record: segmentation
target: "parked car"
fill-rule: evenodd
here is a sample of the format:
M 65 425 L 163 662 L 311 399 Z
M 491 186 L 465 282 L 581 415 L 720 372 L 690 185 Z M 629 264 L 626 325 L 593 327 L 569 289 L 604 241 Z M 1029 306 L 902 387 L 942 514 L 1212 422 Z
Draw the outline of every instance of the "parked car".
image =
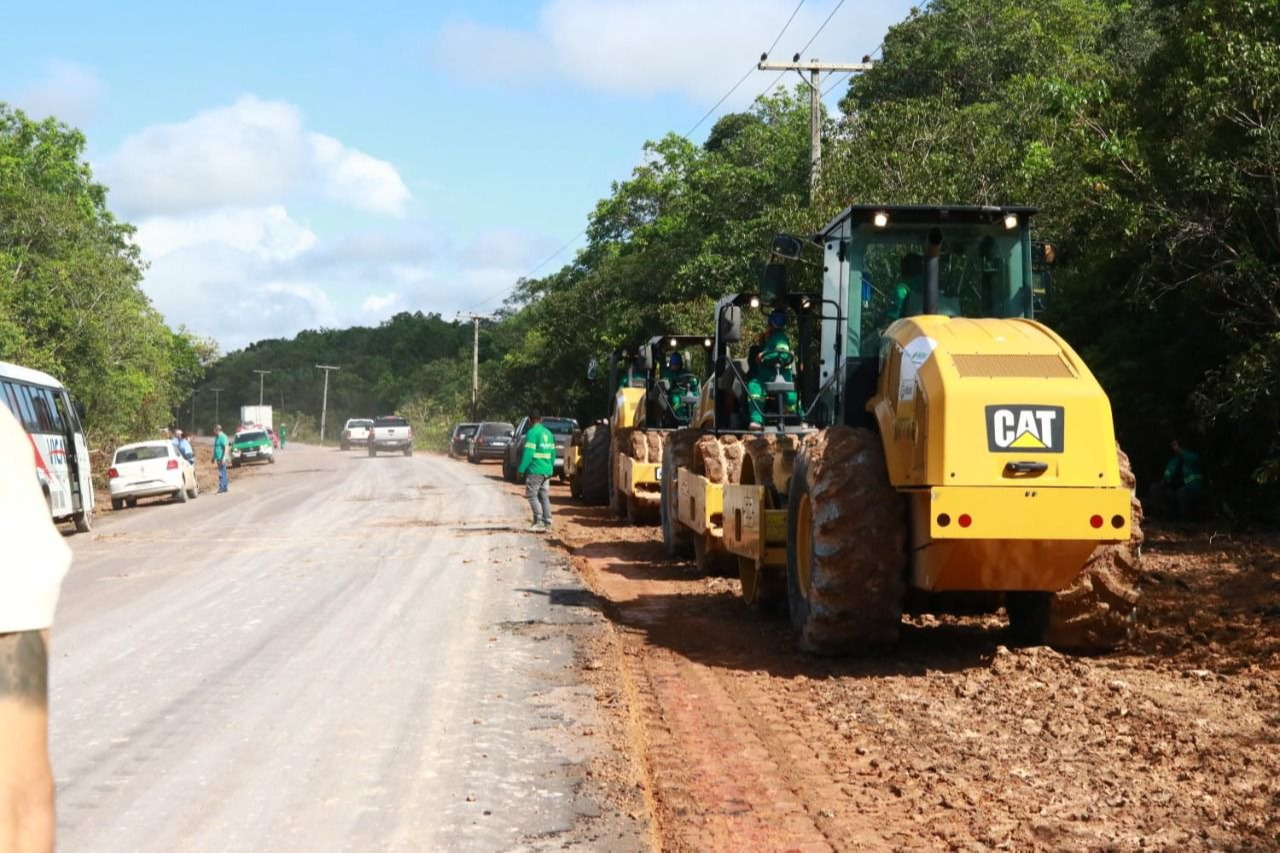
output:
M 542 418 L 541 423 L 552 433 L 556 447 L 556 454 L 554 462 L 554 475 L 564 481 L 564 461 L 566 452 L 574 433 L 579 428 L 575 419 L 549 416 Z M 531 425 L 527 417 L 521 420 L 515 430 L 513 437 L 505 451 L 503 461 L 503 478 L 514 483 L 522 480 L 516 473 L 523 453 L 527 433 Z
M 405 418 L 398 416 L 384 416 L 376 418 L 373 422 L 367 443 L 368 455 L 373 458 L 380 451 L 402 452 L 406 456 L 412 456 L 413 436 L 411 427 Z
M 477 423 L 461 423 L 455 426 L 451 436 L 448 456 L 453 457 L 458 457 L 467 455 L 469 451 L 469 445 L 479 426 Z
M 271 464 L 275 462 L 274 448 L 270 437 L 265 429 L 250 429 L 236 433 L 231 449 L 231 467 L 235 468 L 250 462 L 265 462 Z
M 503 422 L 482 422 L 479 426 L 468 450 L 468 461 L 473 464 L 477 464 L 485 459 L 502 459 L 509 444 L 515 428 L 511 423 Z
M 119 510 L 126 506 L 133 508 L 139 498 L 160 496 L 171 497 L 181 502 L 198 497 L 199 491 L 194 469 L 178 452 L 170 440 L 154 440 L 123 445 L 117 449 L 108 473 L 110 499 L 113 509 Z
M 370 432 L 373 426 L 373 421 L 369 419 L 348 419 L 340 436 L 340 442 L 341 450 L 345 451 L 354 446 L 363 446 L 368 444 Z

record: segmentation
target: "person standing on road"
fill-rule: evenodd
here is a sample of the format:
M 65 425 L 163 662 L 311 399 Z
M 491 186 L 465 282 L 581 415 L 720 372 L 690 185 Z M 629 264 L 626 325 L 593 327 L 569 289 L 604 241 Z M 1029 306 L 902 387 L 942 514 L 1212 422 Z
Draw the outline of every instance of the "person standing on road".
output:
M 220 424 L 215 426 L 215 436 L 213 452 L 213 459 L 219 469 L 219 483 L 218 494 L 227 493 L 229 483 L 227 469 L 227 459 L 229 447 L 229 441 Z
M 556 449 L 553 434 L 541 422 L 541 413 L 535 409 L 529 413 L 529 421 L 533 425 L 527 432 L 521 460 L 516 473 L 526 476 L 526 494 L 533 513 L 533 525 L 529 528 L 531 532 L 550 532 L 552 523 L 549 493 L 549 483 L 554 471 Z
M 70 564 L 71 553 L 53 522 L 34 474 L 30 439 L 5 406 L 0 405 L 0 540 L 6 545 L 6 559 L 0 567 L 0 851 L 52 851 L 55 831 L 54 784 L 48 753 L 48 672 L 47 629 L 51 626 L 63 576 Z
M 281 423 L 279 434 L 279 438 L 280 448 L 283 449 L 286 444 L 286 437 L 287 429 L 285 424 Z

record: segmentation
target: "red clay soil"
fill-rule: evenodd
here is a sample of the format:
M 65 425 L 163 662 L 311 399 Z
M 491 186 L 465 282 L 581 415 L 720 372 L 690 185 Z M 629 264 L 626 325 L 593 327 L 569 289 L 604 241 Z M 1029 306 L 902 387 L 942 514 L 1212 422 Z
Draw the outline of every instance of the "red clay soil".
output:
M 786 618 L 752 615 L 738 597 L 738 581 L 696 577 L 691 564 L 666 561 L 657 529 L 630 527 L 604 509 L 583 508 L 555 487 L 555 540 L 567 550 L 619 633 L 610 665 L 632 689 L 629 706 L 614 709 L 631 720 L 629 745 L 647 785 L 658 844 L 672 850 L 1034 849 L 1280 849 L 1280 549 L 1275 536 L 1216 537 L 1211 530 L 1174 531 L 1152 526 L 1148 534 L 1141 624 L 1125 650 L 1095 658 L 1064 656 L 1046 648 L 1012 648 L 1000 614 L 981 617 L 910 616 L 895 653 L 871 660 L 823 660 L 798 653 Z

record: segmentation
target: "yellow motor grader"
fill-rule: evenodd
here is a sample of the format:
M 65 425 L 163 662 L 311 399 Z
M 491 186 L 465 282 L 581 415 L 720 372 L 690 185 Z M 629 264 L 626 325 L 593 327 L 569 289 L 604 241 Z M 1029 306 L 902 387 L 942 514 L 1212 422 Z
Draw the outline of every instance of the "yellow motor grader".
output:
M 923 602 L 948 600 L 942 593 L 998 593 L 1019 639 L 1076 651 L 1109 650 L 1126 637 L 1138 602 L 1141 509 L 1127 459 L 1116 445 L 1109 401 L 1086 365 L 1065 341 L 1033 317 L 1037 300 L 1029 224 L 1032 207 L 853 206 L 844 211 L 809 241 L 783 235 L 775 238 L 762 292 L 726 297 L 717 306 L 714 366 L 694 425 L 667 440 L 662 482 L 664 539 L 673 553 L 692 545 L 704 570 L 736 563 L 745 599 L 754 606 L 786 605 L 803 649 L 826 654 L 871 652 L 896 641 L 908 589 Z M 758 367 L 739 361 L 744 310 L 786 311 L 799 337 L 792 377 L 750 375 Z M 822 292 L 790 293 L 784 263 L 802 263 L 809 243 L 822 248 Z M 746 430 L 741 396 L 751 380 L 767 399 L 762 429 Z

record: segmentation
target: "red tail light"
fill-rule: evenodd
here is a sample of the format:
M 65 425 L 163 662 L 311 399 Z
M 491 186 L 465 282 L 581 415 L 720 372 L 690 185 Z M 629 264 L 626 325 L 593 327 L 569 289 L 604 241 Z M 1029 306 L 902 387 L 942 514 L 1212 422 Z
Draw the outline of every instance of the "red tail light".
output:
M 175 459 L 170 459 L 166 465 L 167 470 L 177 470 L 179 467 L 179 462 Z
M 482 437 L 475 440 L 475 444 L 478 446 L 482 446 L 484 444 L 484 440 Z
M 107 475 L 109 479 L 114 479 L 119 477 L 119 473 L 117 469 L 113 467 L 108 469 Z

